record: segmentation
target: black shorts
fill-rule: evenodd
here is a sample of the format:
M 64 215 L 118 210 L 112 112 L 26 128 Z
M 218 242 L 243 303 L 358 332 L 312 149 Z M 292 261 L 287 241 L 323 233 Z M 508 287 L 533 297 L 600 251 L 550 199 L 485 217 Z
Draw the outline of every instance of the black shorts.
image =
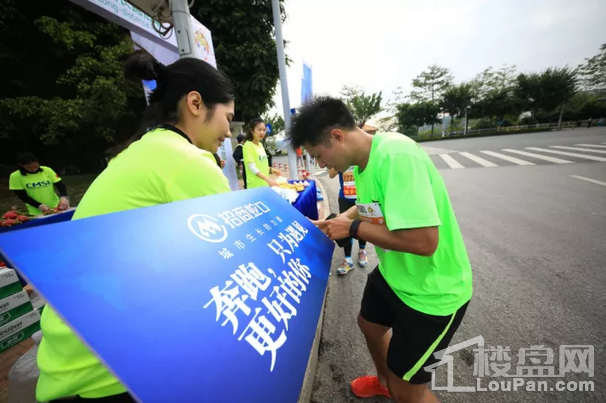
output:
M 340 197 L 338 199 L 339 209 L 339 213 L 343 213 L 348 210 L 352 207 L 356 205 L 356 200 L 354 199 L 348 199 Z
M 392 335 L 387 356 L 387 366 L 395 375 L 413 384 L 422 384 L 430 382 L 432 377 L 432 372 L 425 371 L 424 367 L 434 364 L 438 361 L 432 353 L 447 348 L 453 336 L 461 322 L 469 303 L 468 301 L 452 315 L 446 316 L 434 316 L 417 311 L 407 306 L 394 292 L 385 280 L 377 267 L 369 274 L 363 295 L 360 314 L 366 321 L 376 324 L 392 328 Z

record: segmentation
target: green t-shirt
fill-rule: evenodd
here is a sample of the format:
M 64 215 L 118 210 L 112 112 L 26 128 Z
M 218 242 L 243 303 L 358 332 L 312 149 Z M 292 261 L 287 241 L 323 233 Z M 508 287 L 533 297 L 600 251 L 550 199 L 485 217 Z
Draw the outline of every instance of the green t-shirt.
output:
M 222 193 L 230 191 L 227 179 L 217 165 L 211 153 L 198 149 L 178 134 L 164 129 L 157 129 L 146 134 L 111 161 L 108 166 L 91 185 L 77 208 L 73 219 L 79 219 L 193 198 Z M 37 386 L 37 401 L 48 401 L 64 397 L 79 395 L 86 398 L 98 398 L 126 392 L 125 388 L 98 360 L 51 308 L 47 307 L 43 312 L 41 322 L 43 338 L 40 344 L 37 359 L 40 375 Z
M 267 155 L 262 144 L 255 145 L 253 141 L 246 141 L 243 146 L 243 155 L 246 172 L 247 186 L 248 189 L 260 187 L 269 186 L 267 182 L 260 178 L 249 169 L 248 164 L 250 163 L 254 163 L 257 169 L 264 175 L 269 176 L 269 163 Z
M 55 191 L 54 184 L 62 180 L 51 168 L 42 165 L 39 172 L 35 173 L 28 173 L 24 176 L 20 171 L 16 171 L 11 174 L 9 181 L 9 190 L 25 190 L 27 195 L 41 204 L 43 204 L 50 208 L 56 208 L 60 200 Z M 33 216 L 41 215 L 42 213 L 37 207 L 26 204 L 29 214 Z
M 413 140 L 398 133 L 381 133 L 374 136 L 368 165 L 362 173 L 357 166 L 354 170 L 357 195 L 358 210 L 362 219 L 380 225 L 387 225 L 389 231 L 439 226 L 439 242 L 436 252 L 430 257 L 385 250 L 376 246 L 380 263 L 379 268 L 386 281 L 404 303 L 415 310 L 432 315 L 445 316 L 453 313 L 472 297 L 472 272 L 464 243 L 443 179 L 424 150 Z

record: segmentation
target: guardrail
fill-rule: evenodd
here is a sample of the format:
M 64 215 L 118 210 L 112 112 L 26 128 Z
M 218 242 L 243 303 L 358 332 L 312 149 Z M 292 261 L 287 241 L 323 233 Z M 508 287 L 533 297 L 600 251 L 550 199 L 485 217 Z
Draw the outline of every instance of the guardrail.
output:
M 480 129 L 475 129 L 467 130 L 466 134 L 463 130 L 440 133 L 435 133 L 432 135 L 422 135 L 410 136 L 413 138 L 439 138 L 453 136 L 471 136 L 483 133 L 494 132 L 505 133 L 514 132 L 522 130 L 528 130 L 544 128 L 557 128 L 558 124 L 557 123 L 541 123 L 529 125 L 516 125 L 503 127 L 495 127 Z M 566 122 L 562 122 L 561 127 L 566 128 L 576 127 L 579 124 L 575 121 L 568 121 Z

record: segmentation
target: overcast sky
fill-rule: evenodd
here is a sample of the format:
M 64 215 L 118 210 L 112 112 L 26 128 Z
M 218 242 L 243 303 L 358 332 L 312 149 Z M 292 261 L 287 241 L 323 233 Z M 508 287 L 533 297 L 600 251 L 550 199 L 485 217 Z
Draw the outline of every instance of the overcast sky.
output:
M 291 107 L 300 105 L 300 87 L 303 60 L 312 65 L 314 93 L 338 95 L 342 85 L 358 85 L 370 92 L 382 91 L 387 96 L 400 85 L 406 94 L 410 89 L 412 80 L 429 65 L 434 63 L 451 69 L 456 82 L 468 80 L 489 66 L 498 67 L 505 63 L 516 65 L 519 72 L 537 71 L 554 66 L 576 66 L 597 53 L 601 44 L 606 43 L 606 0 L 324 0 L 286 0 L 287 20 L 283 27 L 284 38 L 289 42 L 286 51 L 294 63 L 288 70 Z M 277 97 L 277 108 L 281 109 L 280 92 Z

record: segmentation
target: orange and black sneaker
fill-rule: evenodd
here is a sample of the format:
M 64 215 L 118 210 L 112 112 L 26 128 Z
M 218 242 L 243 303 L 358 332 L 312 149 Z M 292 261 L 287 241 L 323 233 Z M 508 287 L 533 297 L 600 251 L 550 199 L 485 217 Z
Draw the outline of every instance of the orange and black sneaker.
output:
M 377 396 L 383 396 L 391 398 L 388 388 L 380 384 L 378 377 L 374 376 L 362 376 L 355 379 L 351 382 L 351 387 L 352 391 L 357 397 L 364 398 L 372 397 Z

